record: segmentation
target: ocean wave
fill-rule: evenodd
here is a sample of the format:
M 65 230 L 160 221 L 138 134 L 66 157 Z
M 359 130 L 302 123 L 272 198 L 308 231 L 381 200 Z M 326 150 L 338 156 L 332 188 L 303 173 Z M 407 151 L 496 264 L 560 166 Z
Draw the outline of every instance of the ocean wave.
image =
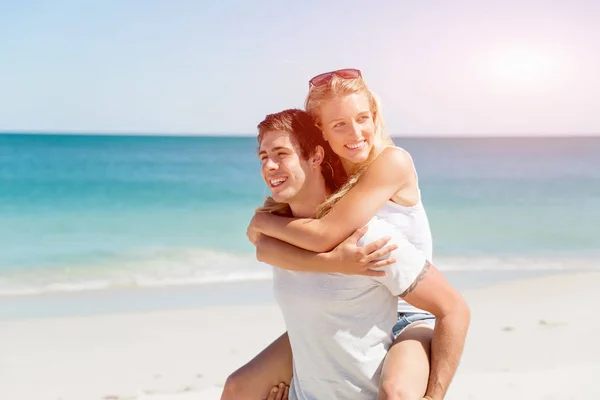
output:
M 148 249 L 125 254 L 120 258 L 107 264 L 83 265 L 71 265 L 58 268 L 41 268 L 13 269 L 9 272 L 0 272 L 0 296 L 27 296 L 51 293 L 92 291 L 120 288 L 151 288 L 171 286 L 199 285 L 266 280 L 271 279 L 272 273 L 269 266 L 256 261 L 253 254 L 233 254 L 203 249 L 166 248 L 168 249 Z M 579 270 L 600 269 L 596 258 L 579 258 L 474 256 L 474 257 L 441 256 L 435 258 L 434 263 L 441 271 L 556 270 Z
M 109 263 L 86 265 L 68 265 L 60 267 L 44 267 L 20 269 L 12 268 L 9 273 L 0 271 L 0 296 L 23 296 L 50 293 L 104 290 L 118 288 L 136 288 L 209 284 L 242 281 L 269 280 L 272 275 L 271 268 L 255 260 L 253 255 L 239 255 L 201 249 L 167 248 L 169 249 L 146 249 L 125 254 Z

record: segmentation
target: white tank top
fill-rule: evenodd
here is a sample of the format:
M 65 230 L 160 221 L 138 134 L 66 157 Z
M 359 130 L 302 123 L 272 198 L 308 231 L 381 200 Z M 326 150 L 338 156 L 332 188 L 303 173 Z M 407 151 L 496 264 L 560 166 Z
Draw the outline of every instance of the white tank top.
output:
M 431 231 L 425 209 L 421 201 L 421 194 L 419 189 L 419 202 L 413 206 L 405 206 L 397 204 L 391 201 L 387 201 L 375 215 L 400 229 L 411 243 L 425 256 L 428 261 L 433 262 L 432 251 L 433 247 Z M 426 312 L 413 306 L 399 298 L 398 307 L 398 312 Z

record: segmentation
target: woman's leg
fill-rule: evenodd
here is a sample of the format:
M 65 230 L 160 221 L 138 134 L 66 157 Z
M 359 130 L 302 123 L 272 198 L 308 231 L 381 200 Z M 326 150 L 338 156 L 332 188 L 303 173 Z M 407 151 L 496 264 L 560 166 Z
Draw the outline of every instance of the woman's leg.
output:
M 282 383 L 289 387 L 292 375 L 292 353 L 287 332 L 278 338 L 249 362 L 237 370 L 228 377 L 220 400 L 263 400 L 267 398 L 272 388 Z
M 422 400 L 427 388 L 430 370 L 430 354 L 433 331 L 432 326 L 421 323 L 413 323 L 404 329 L 395 340 L 384 361 L 380 383 L 379 400 Z

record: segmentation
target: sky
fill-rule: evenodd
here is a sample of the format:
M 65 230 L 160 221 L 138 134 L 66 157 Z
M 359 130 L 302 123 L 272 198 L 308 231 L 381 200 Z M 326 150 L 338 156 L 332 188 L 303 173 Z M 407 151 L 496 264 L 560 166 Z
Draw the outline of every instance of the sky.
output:
M 552 0 L 354 1 L 208 0 L 198 1 L 164 0 L 116 1 L 56 0 L 52 2 L 0 0 L 0 132 L 31 132 L 177 134 L 254 134 L 258 122 L 267 114 L 293 107 L 302 107 L 310 78 L 322 72 L 349 67 L 360 69 L 370 88 L 381 97 L 386 125 L 392 135 L 507 135 L 600 134 L 600 2 L 595 0 Z

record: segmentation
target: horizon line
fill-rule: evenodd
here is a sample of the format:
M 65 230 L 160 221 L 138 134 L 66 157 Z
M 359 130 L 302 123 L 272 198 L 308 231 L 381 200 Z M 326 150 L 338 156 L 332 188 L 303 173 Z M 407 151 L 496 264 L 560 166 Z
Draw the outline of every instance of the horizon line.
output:
M 33 136 L 37 135 L 60 136 L 110 136 L 133 137 L 202 137 L 221 138 L 225 137 L 236 138 L 255 137 L 257 133 L 226 133 L 222 132 L 212 133 L 164 133 L 158 132 L 119 132 L 69 131 L 36 131 L 22 130 L 6 131 L 0 130 L 0 135 L 29 135 Z M 600 132 L 572 133 L 503 133 L 494 132 L 490 133 L 402 133 L 390 134 L 390 137 L 395 138 L 405 137 L 406 138 L 510 138 L 523 137 L 527 138 L 538 137 L 595 137 L 600 136 Z

